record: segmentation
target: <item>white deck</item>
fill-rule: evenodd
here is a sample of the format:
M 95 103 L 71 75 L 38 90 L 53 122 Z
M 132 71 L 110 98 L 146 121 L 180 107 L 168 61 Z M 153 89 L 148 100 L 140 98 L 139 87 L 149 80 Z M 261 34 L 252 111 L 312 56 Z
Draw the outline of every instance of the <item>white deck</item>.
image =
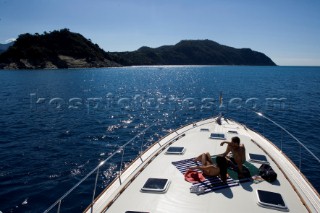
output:
M 122 185 L 118 179 L 97 199 L 93 207 L 93 212 L 123 213 L 127 211 L 136 211 L 156 213 L 178 213 L 235 212 L 253 212 L 257 213 L 264 212 L 278 212 L 278 210 L 266 209 L 257 205 L 257 201 L 256 190 L 258 189 L 281 193 L 288 208 L 290 212 L 320 212 L 320 201 L 319 196 L 284 155 L 276 148 L 264 138 L 258 134 L 232 121 L 225 122 L 220 126 L 215 123 L 213 119 L 198 122 L 196 126 L 190 125 L 179 130 L 164 138 L 134 163 L 123 174 L 121 179 Z M 257 184 L 250 182 L 242 183 L 238 186 L 222 189 L 202 195 L 191 194 L 189 189 L 192 184 L 184 180 L 184 177 L 171 162 L 194 157 L 204 152 L 208 152 L 213 155 L 223 153 L 227 146 L 220 146 L 221 140 L 214 140 L 209 138 L 211 133 L 225 133 L 227 139 L 229 142 L 234 135 L 226 132 L 229 130 L 234 130 L 238 131 L 241 142 L 246 146 L 246 152 L 266 155 L 269 162 L 278 175 L 277 181 L 273 183 L 269 183 L 265 181 Z M 158 178 L 168 178 L 171 183 L 167 192 L 162 194 L 143 193 L 139 191 L 149 177 Z M 186 152 L 182 155 L 166 155 L 164 147 L 173 139 L 182 134 L 186 135 L 173 143 L 174 146 L 185 146 Z M 164 149 L 157 157 L 153 159 L 147 167 L 129 184 L 127 184 L 144 165 L 153 155 L 159 151 L 159 148 Z M 201 128 L 209 128 L 209 132 L 200 131 Z M 120 195 L 118 194 L 124 186 L 128 186 Z M 115 201 L 106 210 L 105 208 L 113 200 Z M 253 163 L 258 169 L 260 164 Z M 258 144 L 267 152 L 265 152 L 256 144 Z M 87 209 L 88 213 L 92 209 Z

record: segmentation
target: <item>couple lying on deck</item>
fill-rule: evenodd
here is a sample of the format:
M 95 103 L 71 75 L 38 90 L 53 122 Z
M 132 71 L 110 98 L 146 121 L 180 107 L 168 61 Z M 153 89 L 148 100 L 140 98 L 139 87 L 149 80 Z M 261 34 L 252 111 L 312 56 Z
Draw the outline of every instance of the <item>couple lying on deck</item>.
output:
M 204 153 L 198 156 L 195 160 L 195 161 L 199 161 L 203 164 L 200 166 L 190 167 L 190 169 L 199 169 L 203 171 L 204 175 L 211 176 L 217 176 L 219 175 L 222 181 L 225 182 L 227 178 L 227 170 L 228 164 L 234 165 L 234 163 L 237 164 L 239 172 L 238 175 L 239 179 L 243 178 L 242 165 L 245 161 L 246 160 L 245 155 L 245 148 L 243 144 L 240 145 L 240 141 L 239 137 L 233 137 L 231 142 L 227 142 L 228 141 L 221 142 L 220 146 L 222 146 L 226 143 L 228 144 L 226 151 L 222 154 L 218 156 L 217 155 L 216 162 L 217 164 L 215 165 L 212 160 L 211 155 L 208 153 Z M 231 151 L 233 157 L 229 159 L 227 156 Z

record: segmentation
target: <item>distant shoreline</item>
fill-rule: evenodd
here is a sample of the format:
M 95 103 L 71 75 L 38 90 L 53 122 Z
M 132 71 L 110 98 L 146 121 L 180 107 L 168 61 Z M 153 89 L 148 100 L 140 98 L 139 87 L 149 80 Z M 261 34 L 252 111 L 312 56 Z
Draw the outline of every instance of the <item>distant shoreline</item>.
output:
M 91 67 L 71 68 L 53 68 L 33 69 L 0 69 L 0 73 L 2 71 L 42 71 L 40 70 L 46 71 L 65 70 L 72 70 L 97 69 L 112 69 L 131 68 L 140 68 L 138 67 L 145 68 L 170 68 L 175 67 L 179 68 L 188 67 L 271 67 L 269 68 L 275 67 L 284 68 L 288 67 L 292 67 L 303 68 L 303 67 L 308 68 L 319 68 L 320 66 L 310 66 L 302 65 L 298 66 L 294 65 L 286 65 L 266 66 L 261 66 L 243 65 L 141 65 L 137 66 L 133 66 L 103 67 Z
M 277 66 L 272 60 L 264 54 L 247 48 L 235 48 L 220 44 L 214 41 L 208 40 L 183 40 L 174 45 L 166 45 L 154 48 L 144 46 L 135 51 L 127 52 L 106 52 L 90 40 L 78 33 L 70 32 L 69 29 L 62 29 L 48 33 L 31 35 L 27 33 L 20 35 L 16 41 L 4 52 L 0 54 L 0 69 L 34 69 L 79 68 L 115 67 L 132 66 L 150 66 L 189 65 L 223 65 L 246 66 Z

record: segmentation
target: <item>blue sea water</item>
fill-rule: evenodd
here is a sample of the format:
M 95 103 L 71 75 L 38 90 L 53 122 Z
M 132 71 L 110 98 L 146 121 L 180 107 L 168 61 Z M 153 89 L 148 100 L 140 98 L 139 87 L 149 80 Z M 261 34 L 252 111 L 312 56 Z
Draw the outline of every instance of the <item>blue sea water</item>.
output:
M 89 172 L 100 162 L 148 126 L 157 124 L 125 150 L 124 161 L 129 162 L 143 149 L 172 130 L 189 123 L 223 113 L 228 117 L 244 123 L 263 134 L 283 150 L 301 170 L 317 190 L 320 191 L 320 182 L 318 176 L 320 167 L 307 151 L 302 148 L 293 140 L 269 122 L 256 116 L 248 108 L 261 112 L 286 128 L 305 144 L 316 156 L 320 156 L 320 144 L 318 134 L 320 130 L 319 118 L 320 112 L 320 67 L 263 67 L 229 66 L 164 66 L 160 67 L 141 67 L 55 70 L 22 70 L 16 71 L 4 70 L 0 72 L 0 190 L 0 212 L 42 212 Z M 82 210 L 90 203 L 94 179 L 94 174 L 61 204 L 64 211 L 78 211 Z M 115 177 L 112 171 L 120 170 L 121 153 L 102 168 L 99 174 L 97 194 Z M 219 103 L 219 94 L 223 93 L 223 105 Z

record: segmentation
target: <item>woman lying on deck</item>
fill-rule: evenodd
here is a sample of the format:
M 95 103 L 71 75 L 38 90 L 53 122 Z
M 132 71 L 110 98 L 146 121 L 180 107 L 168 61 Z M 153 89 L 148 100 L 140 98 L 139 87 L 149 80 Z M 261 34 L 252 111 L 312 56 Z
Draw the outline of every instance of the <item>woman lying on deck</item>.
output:
M 209 153 L 204 153 L 195 158 L 195 161 L 199 161 L 203 164 L 200 166 L 196 166 L 188 168 L 192 170 L 196 169 L 200 169 L 203 173 L 204 175 L 209 176 L 217 176 L 219 175 L 222 181 L 225 182 L 226 182 L 227 176 L 227 162 L 226 158 L 221 156 L 217 156 L 216 160 L 217 164 L 214 164 Z

